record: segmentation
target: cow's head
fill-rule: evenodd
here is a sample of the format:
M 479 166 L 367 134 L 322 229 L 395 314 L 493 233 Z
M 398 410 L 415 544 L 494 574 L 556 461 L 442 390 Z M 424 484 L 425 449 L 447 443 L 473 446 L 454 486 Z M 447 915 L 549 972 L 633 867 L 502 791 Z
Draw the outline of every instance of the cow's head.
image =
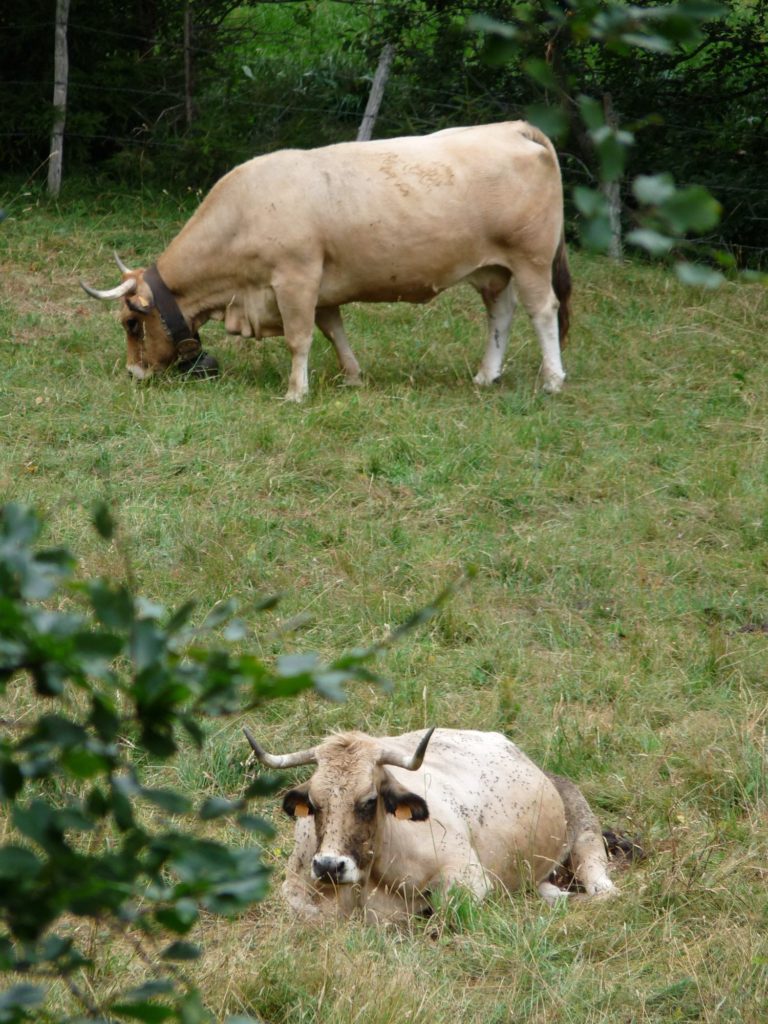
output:
M 282 808 L 292 817 L 312 816 L 317 840 L 316 851 L 311 864 L 311 873 L 314 880 L 339 885 L 364 883 L 370 870 L 376 847 L 376 832 L 384 816 L 389 814 L 401 819 L 424 822 L 430 815 L 425 800 L 399 783 L 385 766 L 391 765 L 414 771 L 421 766 L 429 740 L 434 730 L 430 729 L 422 738 L 413 754 L 408 756 L 382 746 L 381 740 L 356 732 L 339 734 L 308 750 L 280 756 L 268 755 L 246 729 L 246 735 L 257 758 L 271 768 L 286 768 L 313 762 L 318 767 L 308 782 L 286 792 Z
M 213 376 L 217 371 L 218 365 L 215 359 L 202 351 L 199 338 L 193 326 L 183 316 L 173 296 L 164 284 L 155 268 L 130 270 L 115 252 L 115 259 L 122 274 L 122 282 L 114 288 L 106 290 L 95 289 L 81 280 L 80 285 L 91 296 L 100 300 L 122 300 L 120 319 L 126 334 L 127 348 L 127 369 L 137 379 L 143 380 L 174 365 L 182 372 L 200 376 Z

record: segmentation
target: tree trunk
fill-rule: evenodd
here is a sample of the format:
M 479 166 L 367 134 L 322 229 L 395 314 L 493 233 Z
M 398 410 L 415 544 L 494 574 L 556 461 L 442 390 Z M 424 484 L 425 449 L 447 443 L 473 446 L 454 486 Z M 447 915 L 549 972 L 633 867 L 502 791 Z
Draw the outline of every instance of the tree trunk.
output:
M 382 50 L 372 84 L 365 111 L 357 135 L 357 141 L 366 141 L 371 139 L 375 123 L 383 97 L 385 87 L 389 76 L 391 64 L 395 51 L 395 46 L 391 43 L 387 43 Z
M 59 194 L 62 176 L 62 167 L 64 132 L 66 113 L 68 78 L 68 63 L 67 30 L 70 0 L 57 0 L 56 7 L 54 78 L 53 107 L 53 124 L 51 137 L 48 172 L 48 193 L 56 198 Z
M 616 261 L 620 261 L 623 257 L 620 182 L 616 181 L 602 182 L 600 188 L 606 198 L 608 206 L 608 215 L 611 232 L 611 239 L 608 250 L 609 257 Z M 613 129 L 617 128 L 617 121 L 610 94 L 606 93 L 603 97 L 603 106 L 606 125 Z
M 191 7 L 189 3 L 185 5 L 184 16 L 184 74 L 185 96 L 185 112 L 187 128 L 191 127 L 194 115 L 193 96 L 192 38 L 193 22 Z

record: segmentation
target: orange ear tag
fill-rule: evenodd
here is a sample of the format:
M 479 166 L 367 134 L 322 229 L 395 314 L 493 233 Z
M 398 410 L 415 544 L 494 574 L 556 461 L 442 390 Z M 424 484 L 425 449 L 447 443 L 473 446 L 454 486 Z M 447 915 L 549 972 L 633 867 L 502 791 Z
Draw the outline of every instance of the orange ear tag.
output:
M 395 808 L 394 816 L 399 819 L 405 820 L 413 817 L 412 809 L 406 804 L 400 804 Z
M 136 302 L 143 307 L 149 307 L 149 301 L 141 295 L 136 296 Z
M 296 803 L 294 810 L 294 815 L 300 817 L 309 816 L 310 811 L 308 805 L 303 803 Z

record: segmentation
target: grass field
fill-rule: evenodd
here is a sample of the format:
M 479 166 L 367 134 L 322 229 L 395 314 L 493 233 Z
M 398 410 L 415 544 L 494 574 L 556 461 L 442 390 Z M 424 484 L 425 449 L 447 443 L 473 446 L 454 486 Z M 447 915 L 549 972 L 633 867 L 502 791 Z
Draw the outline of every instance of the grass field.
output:
M 312 697 L 270 705 L 248 722 L 268 749 L 294 749 L 346 726 L 388 733 L 434 724 L 504 730 L 542 765 L 578 780 L 606 825 L 639 837 L 649 857 L 616 877 L 621 899 L 552 910 L 531 893 L 450 907 L 409 931 L 369 930 L 357 923 L 309 928 L 290 919 L 276 894 L 235 922 L 210 919 L 194 937 L 207 948 L 195 976 L 215 1015 L 251 1013 L 272 1024 L 587 1022 L 765 1021 L 768 1005 L 768 789 L 766 782 L 768 603 L 768 372 L 763 350 L 768 299 L 762 285 L 728 285 L 716 292 L 686 290 L 661 270 L 573 254 L 574 321 L 564 394 L 550 398 L 537 392 L 538 357 L 531 327 L 519 319 L 501 386 L 478 394 L 470 382 L 484 345 L 483 309 L 471 291 L 456 291 L 425 307 L 354 307 L 348 314 L 349 335 L 367 379 L 362 390 L 340 387 L 332 351 L 318 337 L 311 358 L 311 398 L 300 408 L 283 402 L 289 360 L 281 339 L 259 343 L 228 339 L 218 327 L 206 328 L 203 341 L 224 367 L 218 381 L 131 383 L 124 370 L 124 346 L 112 309 L 86 299 L 76 284 L 81 275 L 100 288 L 116 282 L 112 248 L 128 263 L 144 264 L 159 253 L 194 205 L 194 199 L 94 198 L 49 205 L 18 196 L 0 230 L 0 496 L 33 504 L 47 519 L 46 539 L 73 547 L 84 574 L 126 575 L 126 556 L 141 592 L 171 607 L 192 596 L 203 612 L 221 598 L 236 597 L 253 631 L 247 643 L 263 656 L 290 649 L 333 653 L 378 639 L 472 563 L 479 573 L 435 620 L 391 651 L 380 666 L 395 684 L 390 694 L 360 687 L 340 706 Z M 188 791 L 235 795 L 243 785 L 242 720 L 215 724 L 205 752 L 180 759 L 173 780 Z M 129 952 L 95 927 L 83 939 L 99 959 L 88 984 L 109 991 L 137 971 Z M 103 497 L 116 509 L 122 544 L 105 545 L 90 528 L 90 508 Z M 278 879 L 291 842 L 289 827 L 274 810 L 278 836 L 271 854 Z M 258 597 L 279 591 L 284 597 L 270 618 L 248 611 Z M 30 699 L 18 686 L 4 714 L 26 715 Z M 297 615 L 307 619 L 299 634 L 281 631 Z

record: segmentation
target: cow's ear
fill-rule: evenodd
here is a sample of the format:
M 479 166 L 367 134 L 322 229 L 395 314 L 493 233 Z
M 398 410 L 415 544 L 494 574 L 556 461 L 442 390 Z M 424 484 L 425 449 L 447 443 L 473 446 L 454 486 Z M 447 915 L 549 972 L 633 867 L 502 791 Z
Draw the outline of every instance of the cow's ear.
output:
M 388 772 L 384 772 L 384 776 L 380 788 L 380 794 L 387 812 L 400 819 L 418 821 L 423 821 L 429 818 L 429 811 L 426 801 L 421 797 L 407 789 L 394 779 Z
M 302 817 L 314 814 L 314 808 L 310 800 L 308 790 L 308 784 L 288 791 L 283 798 L 283 809 L 290 817 Z
M 128 307 L 134 312 L 142 314 L 148 314 L 155 306 L 154 296 L 148 284 L 142 281 L 135 294 L 127 296 L 125 301 Z

